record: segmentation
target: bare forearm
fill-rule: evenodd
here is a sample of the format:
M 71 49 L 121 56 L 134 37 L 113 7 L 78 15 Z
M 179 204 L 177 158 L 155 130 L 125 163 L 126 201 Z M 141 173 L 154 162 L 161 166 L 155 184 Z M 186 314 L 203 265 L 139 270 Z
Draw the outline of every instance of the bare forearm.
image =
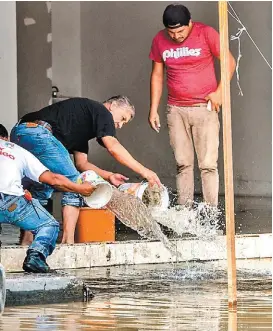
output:
M 58 182 L 54 185 L 53 186 L 56 190 L 61 191 L 70 192 L 74 192 L 79 193 L 80 185 L 72 182 L 68 182 L 62 181 L 63 182 Z
M 52 186 L 59 191 L 70 192 L 82 193 L 82 188 L 81 184 L 77 184 L 71 181 L 64 176 L 63 175 L 55 174 L 51 173 L 49 178 L 49 176 L 47 176 L 44 181 L 42 176 L 40 180 L 46 183 Z
M 155 114 L 157 113 L 161 98 L 163 89 L 163 76 L 152 73 L 151 75 L 150 84 L 150 114 Z
M 119 142 L 115 137 L 107 136 L 102 138 L 103 143 L 104 145 L 107 149 L 110 154 L 120 163 L 125 166 L 129 168 L 140 175 L 144 178 L 146 178 L 151 185 L 158 184 L 156 185 L 161 186 L 161 183 L 157 175 L 152 171 L 145 167 L 131 156 L 131 155 Z
M 117 143 L 113 145 L 110 149 L 108 149 L 109 152 L 118 162 L 134 171 L 142 176 L 143 176 L 146 170 L 147 170 L 145 167 L 132 157 L 130 153 L 118 142 Z

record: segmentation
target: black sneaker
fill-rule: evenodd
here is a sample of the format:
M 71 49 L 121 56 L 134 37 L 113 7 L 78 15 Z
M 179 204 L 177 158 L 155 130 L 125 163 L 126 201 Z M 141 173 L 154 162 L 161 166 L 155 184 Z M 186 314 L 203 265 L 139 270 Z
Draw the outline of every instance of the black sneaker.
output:
M 50 268 L 47 264 L 45 258 L 40 252 L 33 250 L 28 250 L 27 253 L 27 255 L 24 261 L 23 266 L 23 270 L 27 272 L 38 273 L 48 273 L 50 272 Z

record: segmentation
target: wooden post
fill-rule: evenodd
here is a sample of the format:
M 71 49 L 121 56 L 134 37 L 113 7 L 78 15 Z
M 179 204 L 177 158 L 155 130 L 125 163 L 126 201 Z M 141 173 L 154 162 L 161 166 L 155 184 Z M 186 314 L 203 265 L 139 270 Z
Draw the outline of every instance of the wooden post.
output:
M 236 308 L 234 309 L 229 309 L 228 314 L 228 331 L 237 331 L 237 310 Z
M 220 45 L 221 71 L 222 97 L 223 137 L 224 161 L 225 194 L 225 211 L 226 227 L 227 249 L 228 275 L 228 299 L 230 307 L 236 306 L 237 302 L 236 275 L 235 237 L 234 206 L 233 172 L 232 147 L 231 107 L 230 97 L 229 60 L 229 46 L 228 23 L 227 1 L 222 0 L 218 2 L 219 10 Z

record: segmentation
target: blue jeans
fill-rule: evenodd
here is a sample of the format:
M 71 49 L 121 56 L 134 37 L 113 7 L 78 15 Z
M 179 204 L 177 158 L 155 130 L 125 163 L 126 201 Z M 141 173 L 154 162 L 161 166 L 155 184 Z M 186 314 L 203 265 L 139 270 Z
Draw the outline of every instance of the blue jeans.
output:
M 41 163 L 51 171 L 55 173 L 63 175 L 75 183 L 80 174 L 75 167 L 67 150 L 60 141 L 55 138 L 50 131 L 43 126 L 39 125 L 35 127 L 27 127 L 26 123 L 17 124 L 11 131 L 10 140 L 30 152 L 39 159 Z M 46 205 L 54 190 L 51 186 L 45 184 L 33 183 L 29 190 L 34 198 L 38 199 L 42 205 Z M 77 207 L 82 207 L 84 203 L 82 197 L 78 194 L 69 192 L 65 192 L 61 201 L 62 206 L 69 205 Z
M 38 200 L 32 198 L 32 203 L 28 201 L 22 196 L 21 197 L 0 193 L 0 223 L 6 223 L 11 224 L 25 230 L 31 231 L 35 237 L 29 248 L 40 252 L 45 258 L 52 253 L 55 247 L 59 231 L 59 224 L 40 204 Z

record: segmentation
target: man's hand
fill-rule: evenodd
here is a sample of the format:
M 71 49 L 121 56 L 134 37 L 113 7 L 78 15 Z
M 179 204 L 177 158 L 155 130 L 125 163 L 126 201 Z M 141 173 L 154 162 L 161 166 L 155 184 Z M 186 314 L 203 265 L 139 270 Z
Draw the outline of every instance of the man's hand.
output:
M 117 173 L 114 173 L 108 177 L 110 178 L 108 179 L 110 183 L 116 186 L 118 186 L 125 183 L 125 181 L 129 180 L 130 179 L 122 175 Z
M 221 92 L 220 90 L 216 90 L 216 91 L 209 94 L 205 99 L 208 101 L 210 100 L 212 105 L 212 111 L 216 111 L 218 113 L 220 111 L 220 107 L 222 103 L 222 99 Z
M 151 187 L 156 184 L 156 186 L 157 184 L 160 188 L 162 185 L 159 178 L 158 177 L 156 173 L 148 169 L 146 169 L 144 173 L 142 175 L 149 183 Z
M 83 196 L 89 196 L 95 191 L 96 187 L 92 186 L 90 183 L 86 182 L 85 182 L 81 184 L 80 185 L 78 191 L 78 193 L 82 195 Z
M 160 119 L 158 113 L 154 114 L 151 114 L 150 112 L 149 120 L 150 126 L 154 129 L 158 134 L 161 126 L 160 123 Z

